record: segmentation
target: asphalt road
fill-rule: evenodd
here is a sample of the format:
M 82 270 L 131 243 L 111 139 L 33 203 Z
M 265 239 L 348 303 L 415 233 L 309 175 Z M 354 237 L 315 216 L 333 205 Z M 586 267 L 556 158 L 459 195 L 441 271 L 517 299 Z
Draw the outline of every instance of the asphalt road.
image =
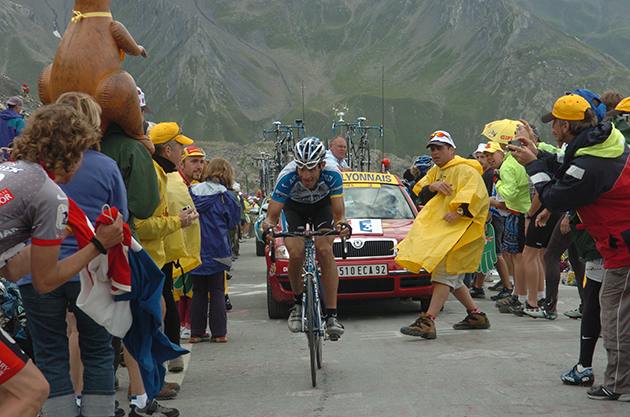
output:
M 234 264 L 233 279 L 228 282 L 234 309 L 228 313 L 228 343 L 182 344 L 192 352 L 185 356 L 186 367 L 183 373 L 167 374 L 167 381 L 179 382 L 182 386 L 179 396 L 162 404 L 180 409 L 181 416 L 323 417 L 402 416 L 625 416 L 630 415 L 630 404 L 591 400 L 586 397 L 586 388 L 563 385 L 558 376 L 578 362 L 580 320 L 571 320 L 561 314 L 555 321 L 500 314 L 489 297 L 495 293 L 486 291 L 487 300 L 478 300 L 479 307 L 489 315 L 492 326 L 489 330 L 455 331 L 451 326 L 465 317 L 465 309 L 452 296 L 437 319 L 437 340 L 428 340 L 401 335 L 399 328 L 414 321 L 419 313 L 419 302 L 394 300 L 340 303 L 340 318 L 347 332 L 338 342 L 324 342 L 323 367 L 319 372 L 317 388 L 311 386 L 309 355 L 305 335 L 290 333 L 284 320 L 270 320 L 267 315 L 264 258 L 255 256 L 254 240 L 246 240 L 241 246 L 241 256 Z M 561 285 L 558 312 L 576 308 L 579 302 L 576 288 Z M 606 357 L 600 341 L 595 354 L 594 363 L 596 384 L 602 381 Z M 116 396 L 123 407 L 127 407 L 127 376 L 124 367 L 117 372 L 122 385 Z

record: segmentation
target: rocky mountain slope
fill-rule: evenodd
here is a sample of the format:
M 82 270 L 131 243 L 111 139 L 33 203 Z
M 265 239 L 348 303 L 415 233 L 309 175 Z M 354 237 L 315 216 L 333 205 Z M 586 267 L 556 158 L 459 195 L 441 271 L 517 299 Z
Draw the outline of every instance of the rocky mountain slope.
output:
M 385 151 L 404 157 L 423 153 L 428 134 L 439 128 L 451 131 L 463 155 L 474 149 L 484 124 L 495 119 L 523 117 L 534 121 L 550 107 L 557 96 L 578 86 L 600 92 L 613 88 L 624 92 L 630 78 L 630 71 L 616 60 L 552 26 L 508 0 L 452 0 L 445 2 L 426 0 L 237 0 L 111 0 L 114 18 L 124 23 L 138 42 L 147 48 L 149 59 L 126 57 L 124 66 L 142 87 L 155 114 L 152 121 L 178 121 L 188 135 L 198 140 L 249 143 L 261 141 L 262 133 L 275 119 L 288 123 L 299 117 L 305 120 L 308 134 L 330 138 L 333 107 L 348 106 L 346 121 L 364 115 L 372 125 L 385 124 Z M 62 34 L 71 17 L 71 2 L 60 0 L 0 0 L 0 35 L 5 41 L 0 47 L 0 70 L 14 79 L 34 86 L 37 74 L 53 57 L 58 40 L 55 31 Z

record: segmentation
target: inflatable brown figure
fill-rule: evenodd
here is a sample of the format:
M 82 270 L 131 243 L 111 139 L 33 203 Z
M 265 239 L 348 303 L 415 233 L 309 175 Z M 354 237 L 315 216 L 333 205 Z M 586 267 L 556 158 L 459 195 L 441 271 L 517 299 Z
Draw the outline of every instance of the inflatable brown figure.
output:
M 39 96 L 42 103 L 46 104 L 54 102 L 61 94 L 71 91 L 83 92 L 93 96 L 102 108 L 101 129 L 104 133 L 111 122 L 118 124 L 129 136 L 141 141 L 152 154 L 155 148 L 149 138 L 144 135 L 138 94 L 135 82 L 131 75 L 121 69 L 121 62 L 125 53 L 134 56 L 141 55 L 146 58 L 146 50 L 136 43 L 123 24 L 113 20 L 110 10 L 110 0 L 75 0 L 74 15 L 57 49 L 53 63 L 47 66 L 42 72 L 39 79 Z

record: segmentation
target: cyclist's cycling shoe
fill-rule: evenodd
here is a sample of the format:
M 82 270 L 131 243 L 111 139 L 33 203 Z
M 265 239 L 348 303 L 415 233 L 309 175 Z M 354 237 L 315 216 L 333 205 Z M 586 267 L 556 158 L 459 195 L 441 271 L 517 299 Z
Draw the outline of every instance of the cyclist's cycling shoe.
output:
M 296 304 L 290 310 L 288 321 L 288 326 L 291 332 L 296 333 L 302 331 L 302 316 L 303 306 Z
M 339 339 L 339 338 L 344 332 L 344 326 L 338 321 L 337 317 L 329 317 L 327 320 L 327 333 L 329 336 L 331 341 L 335 341 Z

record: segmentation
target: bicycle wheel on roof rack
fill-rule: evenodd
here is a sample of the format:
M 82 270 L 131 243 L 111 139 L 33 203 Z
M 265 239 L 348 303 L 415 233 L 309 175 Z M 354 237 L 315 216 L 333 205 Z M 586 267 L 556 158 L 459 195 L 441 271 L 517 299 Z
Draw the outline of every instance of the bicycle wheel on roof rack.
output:
M 370 171 L 370 167 L 371 161 L 369 147 L 369 142 L 366 138 L 366 140 L 362 142 L 360 149 L 360 165 L 361 171 L 369 172 Z

